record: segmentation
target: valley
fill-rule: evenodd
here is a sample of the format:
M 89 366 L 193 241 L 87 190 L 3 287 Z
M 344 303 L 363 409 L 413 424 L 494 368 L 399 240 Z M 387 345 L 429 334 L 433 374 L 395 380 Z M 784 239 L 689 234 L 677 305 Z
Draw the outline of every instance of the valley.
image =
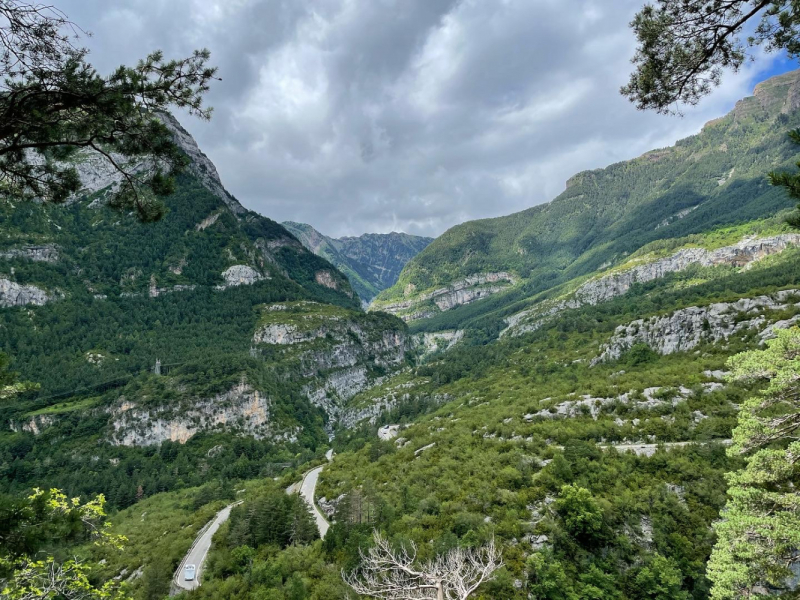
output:
M 504 564 L 475 597 L 502 599 L 709 599 L 709 561 L 732 476 L 746 461 L 737 452 L 737 415 L 766 382 L 732 376 L 739 353 L 793 344 L 800 318 L 800 235 L 786 220 L 793 207 L 782 190 L 765 182 L 766 171 L 793 167 L 798 153 L 785 132 L 800 125 L 800 71 L 771 78 L 696 135 L 624 163 L 574 175 L 558 198 L 520 213 L 457 225 L 434 240 L 398 233 L 334 239 L 298 222 L 280 224 L 241 205 L 224 187 L 216 169 L 175 118 L 164 117 L 191 166 L 178 179 L 163 219 L 145 225 L 107 203 L 116 183 L 88 151 L 75 158 L 82 189 L 62 205 L 0 202 L 0 346 L 18 380 L 38 384 L 5 397 L 0 406 L 2 493 L 19 497 L 35 487 L 62 489 L 69 497 L 105 494 L 113 532 L 127 537 L 125 550 L 78 545 L 99 580 L 120 582 L 131 598 L 147 600 L 178 592 L 185 598 L 341 599 L 349 591 L 340 574 L 356 568 L 376 529 L 398 544 L 415 542 L 423 560 L 496 541 Z M 785 576 L 775 594 L 797 592 L 797 581 Z M 198 566 L 194 584 L 180 579 L 186 563 Z

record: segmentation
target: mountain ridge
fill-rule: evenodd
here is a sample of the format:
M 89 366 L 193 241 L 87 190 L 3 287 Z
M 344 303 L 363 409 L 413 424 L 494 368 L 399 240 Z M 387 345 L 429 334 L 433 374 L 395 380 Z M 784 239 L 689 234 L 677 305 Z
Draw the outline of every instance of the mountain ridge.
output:
M 416 329 L 449 329 L 482 313 L 498 311 L 575 277 L 616 263 L 648 242 L 707 231 L 715 227 L 760 218 L 790 205 L 781 190 L 768 186 L 764 175 L 772 169 L 792 166 L 798 149 L 790 143 L 785 133 L 800 124 L 800 70 L 773 77 L 757 85 L 754 95 L 740 100 L 726 116 L 708 122 L 699 133 L 680 140 L 670 147 L 648 151 L 635 159 L 577 173 L 568 179 L 565 191 L 551 201 L 507 216 L 468 222 L 449 229 L 407 264 L 395 285 L 378 295 L 370 309 L 387 310 L 413 323 Z M 478 277 L 501 272 L 511 273 L 519 282 L 488 293 L 465 294 L 466 301 L 443 310 L 430 300 L 431 294 L 454 290 L 465 277 Z M 500 325 L 490 325 L 496 335 Z
M 346 275 L 365 306 L 381 291 L 394 284 L 403 266 L 430 243 L 434 239 L 400 232 L 392 232 L 387 234 L 367 233 L 360 236 L 346 236 L 339 238 L 332 238 L 321 233 L 310 225 L 291 221 L 281 223 L 291 232 L 312 252 L 327 259 Z

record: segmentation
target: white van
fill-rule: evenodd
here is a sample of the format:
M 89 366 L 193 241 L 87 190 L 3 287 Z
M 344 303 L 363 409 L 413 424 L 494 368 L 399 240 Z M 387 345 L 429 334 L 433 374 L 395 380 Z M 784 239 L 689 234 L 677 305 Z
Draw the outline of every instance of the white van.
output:
M 186 581 L 193 581 L 195 578 L 196 565 L 192 564 L 186 564 L 184 571 L 184 576 Z

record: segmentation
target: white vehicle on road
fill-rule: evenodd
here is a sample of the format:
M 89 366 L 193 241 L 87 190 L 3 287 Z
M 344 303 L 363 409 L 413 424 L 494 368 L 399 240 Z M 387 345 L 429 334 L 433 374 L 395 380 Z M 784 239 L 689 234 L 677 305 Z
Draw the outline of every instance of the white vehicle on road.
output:
M 195 577 L 196 566 L 193 564 L 189 564 L 185 566 L 184 573 L 184 577 L 186 581 L 194 581 Z

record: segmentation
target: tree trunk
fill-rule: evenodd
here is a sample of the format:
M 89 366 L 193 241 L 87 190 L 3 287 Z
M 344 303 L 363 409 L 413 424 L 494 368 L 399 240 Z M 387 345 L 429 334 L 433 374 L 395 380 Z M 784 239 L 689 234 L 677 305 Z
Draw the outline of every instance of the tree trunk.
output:
M 437 600 L 444 600 L 443 586 L 441 581 L 436 582 L 437 596 Z

